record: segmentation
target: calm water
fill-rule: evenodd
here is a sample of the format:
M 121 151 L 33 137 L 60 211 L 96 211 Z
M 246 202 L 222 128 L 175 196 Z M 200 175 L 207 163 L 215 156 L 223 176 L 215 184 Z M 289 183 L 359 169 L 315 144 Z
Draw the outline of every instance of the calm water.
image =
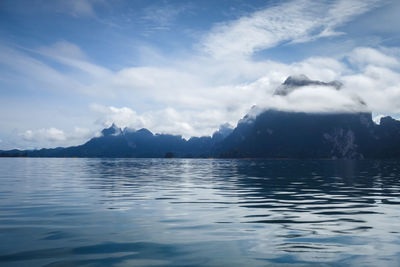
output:
M 0 266 L 68 266 L 73 265 L 96 266 L 146 266 L 150 265 L 171 266 L 187 265 L 208 266 L 222 266 L 309 265 L 315 263 L 322 265 L 400 266 L 400 164 L 395 161 L 289 161 L 263 160 L 129 159 L 2 159 L 0 161 Z

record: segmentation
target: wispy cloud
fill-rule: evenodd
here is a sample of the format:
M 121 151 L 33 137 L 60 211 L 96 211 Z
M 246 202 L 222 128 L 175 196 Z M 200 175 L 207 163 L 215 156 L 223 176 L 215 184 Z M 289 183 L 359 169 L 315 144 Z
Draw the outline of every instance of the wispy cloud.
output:
M 188 12 L 190 8 L 189 4 L 184 5 L 180 5 L 168 3 L 165 3 L 161 5 L 151 5 L 147 7 L 143 10 L 143 14 L 141 18 L 148 26 L 149 30 L 170 30 L 171 26 L 175 21 L 178 16 L 184 12 Z
M 72 43 L 65 41 L 59 41 L 49 46 L 44 46 L 37 49 L 37 52 L 41 53 L 45 55 L 59 58 L 78 59 L 87 60 L 87 58 L 84 52 L 76 45 Z
M 77 17 L 96 17 L 97 15 L 96 16 L 95 6 L 99 4 L 104 4 L 107 2 L 104 0 L 71 0 L 65 1 L 55 0 L 52 4 L 58 6 L 57 10 L 60 12 L 66 13 L 72 16 Z
M 0 67 L 7 69 L 7 73 L 0 73 L 0 77 L 4 74 L 4 80 L 12 80 L 15 86 L 20 86 L 29 89 L 33 88 L 37 89 L 53 91 L 61 90 L 74 91 L 78 91 L 82 90 L 81 84 L 71 77 L 57 70 L 40 59 L 30 56 L 29 54 L 14 48 L 0 44 Z
M 378 5 L 379 0 L 357 0 L 349 1 L 345 0 L 329 1 L 295 0 L 261 10 L 256 12 L 248 16 L 226 23 L 222 23 L 213 28 L 211 32 L 203 39 L 203 49 L 215 57 L 228 57 L 249 56 L 257 51 L 273 47 L 285 42 L 298 43 L 341 34 L 343 34 L 335 30 L 356 16 L 366 12 Z

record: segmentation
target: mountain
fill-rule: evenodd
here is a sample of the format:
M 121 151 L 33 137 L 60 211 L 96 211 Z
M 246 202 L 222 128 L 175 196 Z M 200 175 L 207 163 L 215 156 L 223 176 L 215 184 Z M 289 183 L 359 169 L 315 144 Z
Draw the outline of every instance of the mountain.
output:
M 240 120 L 237 126 L 231 134 L 218 144 L 218 151 L 222 157 L 283 158 L 331 158 L 352 159 L 375 158 L 400 158 L 400 122 L 390 117 L 383 117 L 379 125 L 373 123 L 371 112 L 353 112 L 349 111 L 335 112 L 308 112 L 280 111 L 272 109 L 263 110 L 255 105 L 244 118 Z M 342 83 L 337 81 L 325 82 L 311 80 L 305 75 L 290 76 L 275 90 L 274 95 L 284 98 L 295 91 L 310 86 L 327 87 L 338 91 L 342 90 Z M 367 110 L 366 104 L 360 97 L 352 95 L 351 99 L 355 110 Z
M 18 150 L 0 151 L 0 156 L 27 157 L 144 157 L 168 158 L 177 157 L 199 158 L 210 157 L 237 158 L 319 158 L 342 159 L 387 158 L 400 158 L 400 122 L 390 117 L 383 117 L 378 125 L 374 123 L 370 112 L 326 112 L 322 113 L 283 111 L 272 109 L 263 110 L 255 105 L 245 117 L 239 121 L 237 126 L 234 130 L 227 124 L 223 125 L 211 136 L 193 137 L 188 140 L 176 135 L 162 134 L 154 134 L 146 129 L 135 130 L 127 128 L 122 130 L 114 124 L 101 131 L 101 136 L 93 138 L 84 144 L 73 147 L 22 151 Z M 283 98 L 295 91 L 308 86 L 328 87 L 340 91 L 343 85 L 338 81 L 326 82 L 311 80 L 304 75 L 288 77 L 275 91 L 275 96 Z M 357 97 L 352 97 L 355 106 L 365 109 L 366 105 L 363 100 Z
M 191 158 L 212 157 L 235 158 L 318 158 L 341 159 L 388 158 L 400 158 L 400 122 L 390 117 L 383 117 L 378 125 L 373 122 L 371 113 L 312 113 L 266 110 L 254 117 L 247 115 L 240 121 L 235 129 L 223 126 L 211 136 L 203 137 L 192 137 L 188 141 L 179 136 L 164 134 L 154 134 L 146 129 L 135 130 L 127 129 L 122 130 L 114 125 L 102 131 L 102 135 L 91 139 L 83 145 L 64 148 L 44 149 L 29 151 L 12 150 L 8 151 L 0 151 L 0 156 L 57 157 L 154 157 L 158 158 L 167 157 L 186 157 Z
M 308 86 L 318 86 L 331 87 L 339 91 L 342 87 L 343 85 L 340 81 L 323 82 L 309 79 L 307 76 L 303 75 L 297 75 L 295 76 L 290 76 L 275 90 L 274 94 L 277 95 L 285 96 L 292 92 L 298 88 Z
M 232 130 L 226 125 L 222 125 L 220 129 L 211 136 L 203 137 L 193 137 L 188 140 L 183 139 L 181 136 L 165 134 L 155 134 L 144 128 L 136 131 L 132 129 L 126 128 L 122 130 L 114 124 L 108 128 L 101 130 L 101 136 L 92 138 L 84 144 L 72 147 L 21 151 L 17 150 L 7 151 L 0 151 L 0 156 L 11 156 L 15 157 L 19 156 L 38 157 L 128 157 L 147 158 L 152 157 L 156 158 L 167 157 L 185 157 L 189 158 L 193 157 L 200 158 L 215 155 L 214 148 L 215 144 L 224 139 Z
M 389 117 L 382 118 L 380 126 L 373 122 L 371 113 L 315 113 L 289 112 L 273 110 L 266 110 L 253 119 L 248 117 L 243 118 L 235 129 L 219 146 L 223 157 L 252 157 L 275 158 L 337 158 L 352 159 L 375 158 L 400 158 L 400 122 Z

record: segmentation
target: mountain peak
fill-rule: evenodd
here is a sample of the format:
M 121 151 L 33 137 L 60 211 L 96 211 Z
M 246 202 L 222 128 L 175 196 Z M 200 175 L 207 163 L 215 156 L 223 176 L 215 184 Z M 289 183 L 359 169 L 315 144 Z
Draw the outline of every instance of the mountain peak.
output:
M 397 120 L 393 118 L 390 116 L 385 116 L 380 119 L 380 125 L 385 126 L 387 126 L 400 125 L 400 124 L 399 120 Z
M 219 129 L 213 133 L 212 138 L 217 138 L 222 140 L 222 139 L 226 137 L 233 132 L 233 128 L 229 123 L 225 123 L 225 124 L 220 125 Z
M 306 75 L 302 74 L 298 75 L 294 75 L 288 76 L 284 82 L 283 81 L 283 85 L 292 86 L 297 86 L 306 85 L 311 81 Z
M 282 85 L 277 88 L 274 93 L 276 95 L 286 96 L 295 90 L 300 87 L 309 86 L 323 86 L 332 87 L 336 89 L 336 90 L 340 90 L 343 85 L 342 83 L 338 81 L 324 82 L 316 80 L 312 80 L 307 77 L 306 75 L 302 74 L 298 75 L 292 75 L 287 78 L 282 84 Z
M 144 128 L 137 130 L 136 133 L 140 133 L 140 134 L 148 136 L 153 136 L 153 133 L 147 129 L 145 128 Z
M 121 134 L 122 130 L 117 126 L 116 126 L 114 122 L 109 128 L 106 128 L 101 131 L 102 135 L 105 136 L 115 136 Z

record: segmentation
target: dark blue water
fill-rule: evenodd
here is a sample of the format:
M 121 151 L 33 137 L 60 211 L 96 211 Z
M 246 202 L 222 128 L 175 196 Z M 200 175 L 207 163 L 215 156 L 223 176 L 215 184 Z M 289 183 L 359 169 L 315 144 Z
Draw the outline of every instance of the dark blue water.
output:
M 0 266 L 153 266 L 223 266 L 308 265 L 312 264 L 346 266 L 400 266 L 400 164 L 395 161 L 296 161 L 261 160 L 138 159 L 35 159 L 25 158 L 9 159 L 1 158 L 0 163 Z

